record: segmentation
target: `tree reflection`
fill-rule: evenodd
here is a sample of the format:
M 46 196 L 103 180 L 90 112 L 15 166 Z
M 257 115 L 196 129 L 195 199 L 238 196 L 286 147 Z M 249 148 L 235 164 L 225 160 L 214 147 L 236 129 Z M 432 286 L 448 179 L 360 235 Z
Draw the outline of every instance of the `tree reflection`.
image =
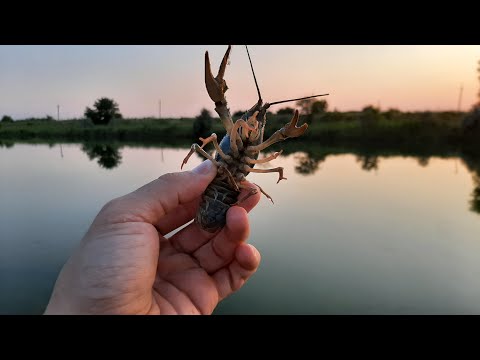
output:
M 417 159 L 419 165 L 423 167 L 429 166 L 428 165 L 430 160 L 430 157 L 428 156 L 419 156 Z
M 367 154 L 365 155 L 357 155 L 356 160 L 361 163 L 361 168 L 366 171 L 377 170 L 378 170 L 379 157 L 376 155 Z
M 300 174 L 306 175 L 313 174 L 318 170 L 319 164 L 325 160 L 325 156 L 320 157 L 316 157 L 312 154 L 308 153 L 298 153 L 294 156 L 298 163 L 295 167 L 295 171 Z
M 118 166 L 121 162 L 122 157 L 118 146 L 111 144 L 98 144 L 86 143 L 82 145 L 82 150 L 86 153 L 90 160 L 97 159 L 97 163 L 103 168 L 108 169 L 112 169 Z
M 450 158 L 454 156 L 458 157 L 463 162 L 470 173 L 471 173 L 474 187 L 471 193 L 468 203 L 470 211 L 480 214 L 480 150 L 476 149 L 462 149 L 460 153 L 454 151 L 448 152 L 442 152 L 426 149 L 395 149 L 377 150 L 370 148 L 340 147 L 330 146 L 325 147 L 319 144 L 308 143 L 310 144 L 295 143 L 290 146 L 284 146 L 283 156 L 292 155 L 295 160 L 295 172 L 302 175 L 311 175 L 316 173 L 320 168 L 320 164 L 325 161 L 327 157 L 331 155 L 354 154 L 357 162 L 360 164 L 362 170 L 367 171 L 374 171 L 379 170 L 380 158 L 387 158 L 391 156 L 407 156 L 415 159 L 421 167 L 428 167 L 431 158 L 437 156 Z M 96 159 L 101 168 L 112 169 L 118 166 L 121 162 L 122 158 L 119 146 L 115 144 L 95 143 L 84 143 L 81 149 L 86 153 L 90 160 Z M 215 149 L 210 145 L 205 149 L 210 155 L 215 156 Z M 266 157 L 273 153 L 273 149 L 272 152 L 263 152 L 260 157 Z M 3 141 L 0 146 L 11 146 L 14 144 Z M 259 164 L 255 166 L 261 167 L 264 166 L 268 168 L 270 164 Z M 203 156 L 196 153 L 195 154 L 200 160 L 204 160 Z M 301 147 L 309 149 L 306 151 L 299 151 Z M 185 157 L 189 150 L 185 149 Z
M 469 202 L 471 211 L 475 212 L 480 214 L 480 155 L 475 152 L 469 151 L 464 151 L 461 157 L 464 163 L 468 170 L 472 173 L 472 177 L 474 185 L 474 188 L 471 194 L 471 197 Z
M 473 177 L 473 179 L 475 186 L 473 191 L 472 192 L 470 202 L 470 210 L 477 213 L 480 213 L 480 176 L 476 173 Z
M 0 142 L 0 147 L 12 148 L 14 146 L 14 142 L 13 141 L 3 140 L 1 141 Z

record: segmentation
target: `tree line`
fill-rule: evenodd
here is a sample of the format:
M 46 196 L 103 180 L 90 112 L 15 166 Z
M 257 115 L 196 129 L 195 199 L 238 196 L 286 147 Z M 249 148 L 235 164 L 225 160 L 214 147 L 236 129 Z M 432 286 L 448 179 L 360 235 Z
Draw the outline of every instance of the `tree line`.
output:
M 117 102 L 112 99 L 102 97 L 95 101 L 93 108 L 87 107 L 84 112 L 85 118 L 90 120 L 94 125 L 105 125 L 109 124 L 113 120 L 118 119 L 122 119 L 123 117 L 119 110 L 119 106 Z M 14 122 L 13 118 L 5 114 L 0 121 L 0 122 L 5 123 L 12 123 Z M 47 115 L 46 117 L 38 120 L 50 121 L 54 121 L 54 117 Z

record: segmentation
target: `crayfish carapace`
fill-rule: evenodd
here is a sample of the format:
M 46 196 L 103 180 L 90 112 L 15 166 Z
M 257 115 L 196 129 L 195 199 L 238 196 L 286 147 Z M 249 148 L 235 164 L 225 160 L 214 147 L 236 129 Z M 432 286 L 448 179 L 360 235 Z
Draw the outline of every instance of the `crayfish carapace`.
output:
M 285 179 L 282 166 L 270 169 L 254 169 L 255 164 L 265 163 L 277 158 L 282 152 L 277 152 L 265 158 L 258 159 L 259 153 L 273 144 L 287 139 L 301 136 L 307 129 L 307 124 L 297 127 L 299 116 L 297 109 L 290 122 L 276 132 L 267 140 L 263 141 L 267 110 L 271 105 L 301 99 L 288 100 L 271 103 L 263 103 L 254 73 L 259 98 L 258 102 L 239 119 L 234 122 L 230 113 L 225 96 L 228 87 L 224 78 L 226 68 L 231 50 L 231 46 L 229 46 L 224 56 L 216 78 L 212 74 L 208 50 L 205 54 L 205 82 L 207 91 L 226 130 L 226 134 L 219 144 L 215 133 L 206 138 L 199 138 L 203 145 L 193 144 L 190 151 L 183 161 L 182 166 L 186 164 L 191 155 L 196 152 L 213 162 L 218 168 L 217 175 L 204 192 L 195 220 L 203 229 L 209 232 L 215 232 L 223 227 L 226 221 L 226 213 L 230 207 L 239 204 L 258 192 L 258 189 L 244 184 L 246 176 L 250 173 L 269 173 L 278 172 L 279 176 L 277 183 L 281 180 Z M 202 149 L 212 141 L 216 151 L 215 159 Z M 247 189 L 248 193 L 243 198 L 237 199 L 242 189 Z M 262 193 L 273 202 L 272 198 L 259 186 L 255 184 Z M 324 95 L 307 96 L 307 98 L 315 97 Z

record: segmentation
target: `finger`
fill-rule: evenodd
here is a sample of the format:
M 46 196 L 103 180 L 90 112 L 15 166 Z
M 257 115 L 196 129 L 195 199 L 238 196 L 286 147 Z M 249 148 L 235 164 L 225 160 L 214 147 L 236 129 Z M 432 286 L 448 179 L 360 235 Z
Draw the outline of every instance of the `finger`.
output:
M 256 272 L 259 266 L 261 258 L 260 254 L 254 246 L 249 244 L 240 244 L 236 249 L 234 261 L 227 267 L 222 268 L 212 275 L 212 278 L 216 285 L 220 300 L 225 298 L 242 287 L 247 280 Z
M 229 45 L 227 50 L 225 54 L 221 63 L 217 77 L 217 80 L 222 81 L 225 73 L 228 60 L 231 50 L 231 45 Z
M 201 229 L 197 223 L 192 223 L 171 237 L 170 240 L 177 250 L 188 253 L 192 253 L 209 241 L 218 234 L 208 232 Z M 260 192 L 257 193 L 240 204 L 239 207 L 242 207 L 248 214 L 258 203 L 261 196 Z M 246 195 L 250 191 L 246 189 L 243 189 L 239 196 L 240 198 Z M 248 182 L 244 183 L 255 188 L 255 185 Z
M 170 213 L 180 205 L 188 203 L 199 197 L 214 178 L 217 172 L 215 165 L 208 160 L 202 163 L 193 170 L 162 175 L 157 179 L 131 193 L 112 201 L 103 208 L 100 220 L 109 223 L 122 222 L 136 222 L 140 221 L 149 223 L 156 226 L 165 215 Z
M 250 232 L 247 213 L 242 207 L 233 207 L 228 210 L 226 225 L 218 234 L 192 254 L 202 268 L 209 274 L 215 272 L 227 264 L 231 262 L 234 257 L 235 251 L 239 244 L 247 240 Z

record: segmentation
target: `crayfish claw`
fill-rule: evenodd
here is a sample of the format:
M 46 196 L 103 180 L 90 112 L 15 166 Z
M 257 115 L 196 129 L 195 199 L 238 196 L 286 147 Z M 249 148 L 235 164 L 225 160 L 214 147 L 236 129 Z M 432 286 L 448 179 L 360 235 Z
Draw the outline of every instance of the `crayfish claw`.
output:
M 286 180 L 288 179 L 284 177 L 283 174 L 283 169 L 284 171 L 283 167 L 280 167 L 275 170 L 277 170 L 279 174 L 279 178 L 277 182 L 277 184 L 282 180 Z
M 225 54 L 222 60 L 217 77 L 217 81 L 222 81 L 225 73 L 226 67 L 228 63 L 228 59 L 231 51 L 231 45 L 229 45 Z
M 307 130 L 308 126 L 306 123 L 299 127 L 296 126 L 298 122 L 299 118 L 299 114 L 298 110 L 295 110 L 295 113 L 293 117 L 289 123 L 284 127 L 283 132 L 286 137 L 291 137 L 289 138 L 297 137 L 301 136 Z
M 208 93 L 213 102 L 224 102 L 225 98 L 224 94 L 228 89 L 228 87 L 225 80 L 223 79 L 231 50 L 231 46 L 230 44 L 224 56 L 217 75 L 214 79 L 211 69 L 211 66 L 208 51 L 205 52 L 205 82 Z

